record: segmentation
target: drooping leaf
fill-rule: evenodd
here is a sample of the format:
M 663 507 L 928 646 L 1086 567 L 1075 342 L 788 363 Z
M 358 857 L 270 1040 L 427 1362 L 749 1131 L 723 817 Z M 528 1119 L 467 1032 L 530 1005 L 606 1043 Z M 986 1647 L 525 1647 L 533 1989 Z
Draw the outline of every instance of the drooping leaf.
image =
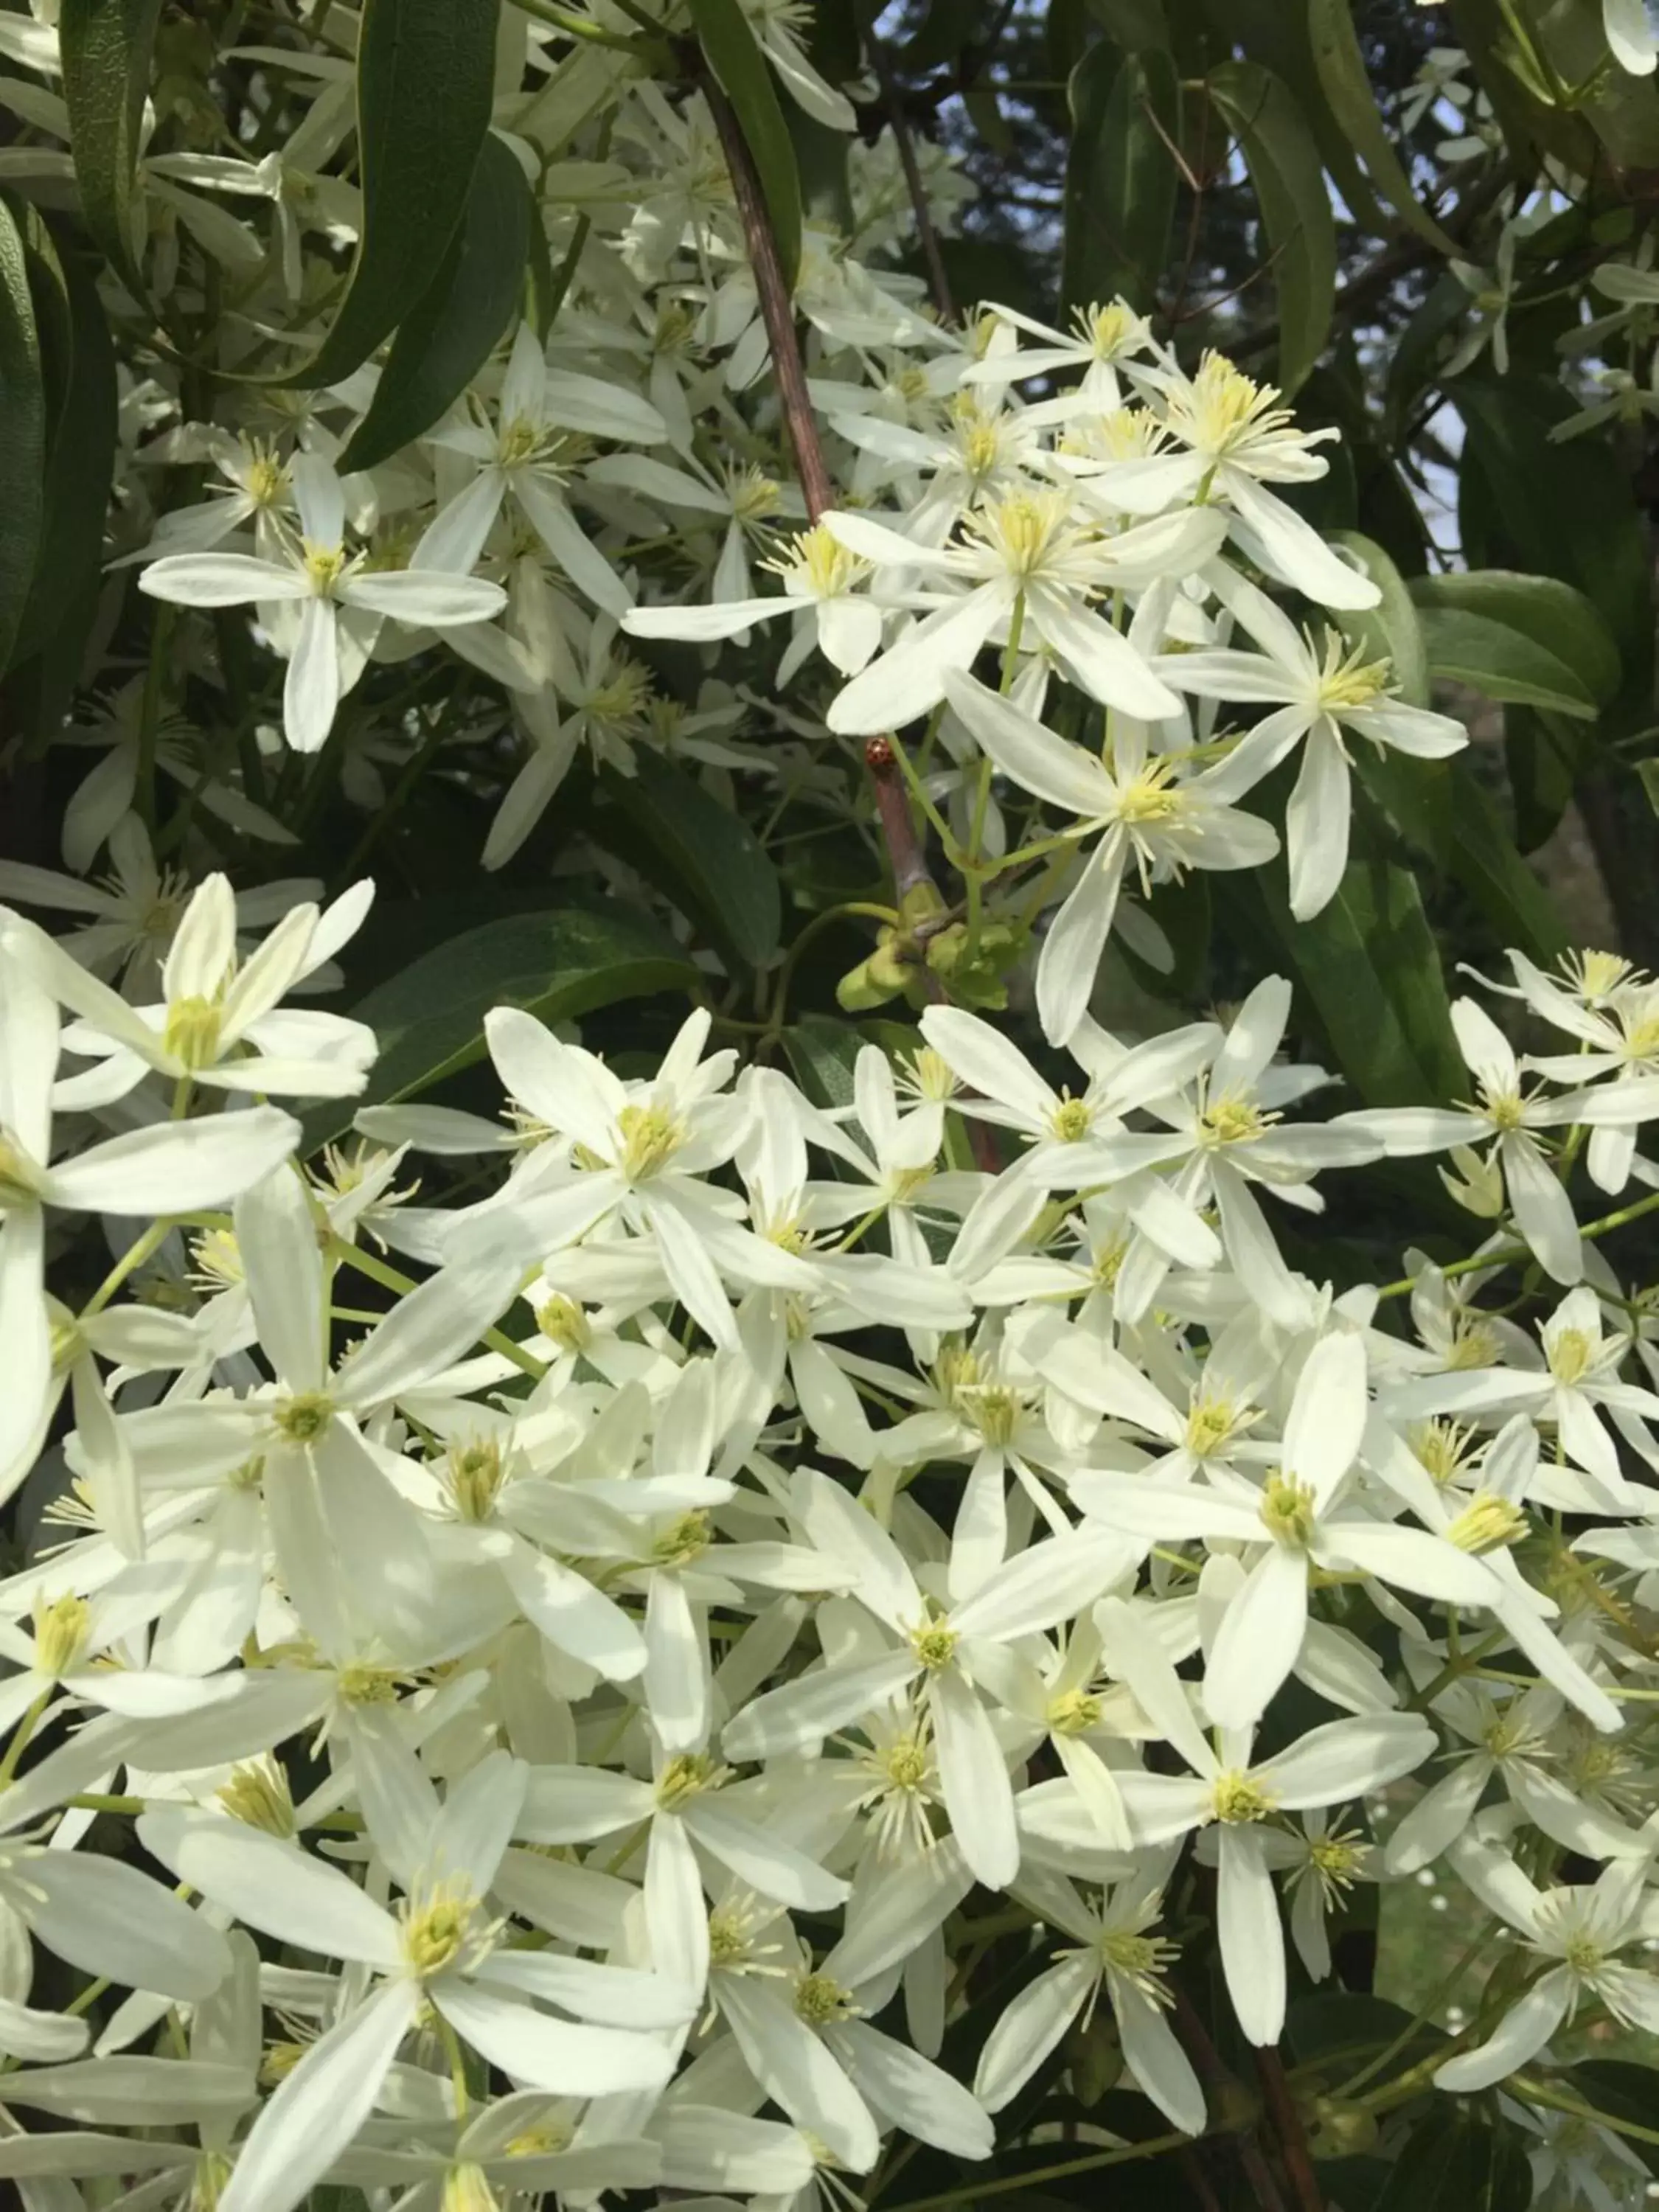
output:
M 1659 2071 L 1650 2066 L 1617 2059 L 1590 2059 L 1574 2065 L 1568 2078 L 1574 2094 L 1583 2103 L 1606 2117 L 1616 2127 L 1620 2121 L 1629 2121 L 1650 2132 L 1659 2126 Z M 1643 2161 L 1650 2173 L 1659 2177 L 1659 2145 L 1633 2136 L 1624 2138 L 1631 2152 Z
M 799 1086 L 813 1103 L 829 1109 L 850 1105 L 854 1097 L 854 1065 L 866 1037 L 851 1024 L 813 1014 L 792 1025 L 783 1033 L 784 1048 Z
M 573 1018 L 617 1000 L 685 989 L 696 973 L 682 951 L 648 920 L 633 914 L 557 909 L 501 916 L 436 946 L 366 995 L 349 1012 L 374 1030 L 381 1049 L 363 1097 L 331 1103 L 307 1124 L 307 1145 L 325 1143 L 345 1130 L 361 1104 L 398 1102 L 418 1096 L 484 1056 L 483 1017 L 493 1006 L 518 1006 L 548 1024 Z
M 357 133 L 362 201 L 362 230 L 344 298 L 317 352 L 281 382 L 307 388 L 336 383 L 359 367 L 422 300 L 467 211 L 473 175 L 488 131 L 492 106 L 495 27 L 501 0 L 364 0 L 356 59 Z
M 1535 960 L 1550 963 L 1570 947 L 1571 936 L 1553 900 L 1519 854 L 1491 796 L 1481 787 L 1465 761 L 1452 762 L 1452 869 L 1504 945 L 1518 946 Z
M 1572 798 L 1578 776 L 1591 767 L 1595 738 L 1584 724 L 1555 713 L 1512 705 L 1504 714 L 1504 751 L 1510 789 L 1515 805 L 1516 843 L 1523 854 L 1535 851 L 1554 832 Z
M 1650 551 L 1629 475 L 1610 446 L 1583 440 L 1564 445 L 1552 441 L 1550 429 L 1572 411 L 1575 403 L 1553 380 L 1513 372 L 1499 384 L 1459 377 L 1452 388 L 1467 433 L 1466 455 L 1460 476 L 1460 520 L 1464 556 L 1473 568 L 1507 568 L 1559 579 L 1577 587 L 1593 604 L 1617 646 L 1624 673 L 1618 714 L 1648 717 L 1654 660 L 1654 596 Z
M 1534 637 L 1490 616 L 1456 607 L 1419 605 L 1419 613 L 1431 666 L 1436 676 L 1468 684 L 1494 700 L 1553 708 L 1566 715 L 1594 719 L 1598 705 L 1574 668 Z
M 1319 915 L 1301 922 L 1291 916 L 1282 864 L 1257 872 L 1251 883 L 1267 921 L 1330 1042 L 1337 1066 L 1365 1105 L 1389 1106 L 1439 1102 L 1455 1094 L 1461 1073 L 1440 954 L 1413 872 L 1387 858 L 1359 810 L 1353 823 L 1351 858 L 1337 894 Z
M 0 669 L 9 661 L 33 575 L 42 516 L 46 403 L 42 389 L 39 335 L 22 233 L 9 204 L 0 198 Z
M 145 282 L 137 261 L 142 242 L 135 236 L 133 197 L 144 104 L 149 87 L 152 54 L 162 0 L 64 0 L 58 20 L 64 100 L 69 112 L 71 150 L 82 212 L 98 246 L 137 300 L 145 298 Z
M 1162 0 L 1087 0 L 1088 10 L 1109 38 L 1127 52 L 1134 52 L 1151 47 L 1167 48 L 1170 43 L 1169 27 Z
M 1243 151 L 1260 209 L 1264 240 L 1273 260 L 1279 323 L 1278 383 L 1288 397 L 1299 388 L 1323 350 L 1328 336 L 1335 289 L 1337 255 L 1334 222 L 1317 146 L 1294 100 L 1279 77 L 1256 62 L 1229 61 L 1210 72 L 1209 90 Z
M 105 311 L 90 271 L 72 252 L 59 257 L 50 233 L 39 222 L 32 229 L 29 258 L 37 303 L 47 290 L 54 301 L 53 343 L 42 358 L 52 418 L 46 460 L 41 527 L 34 576 L 13 647 L 14 662 L 46 648 L 58 668 L 46 695 L 67 704 L 102 579 L 104 524 L 109 500 L 118 428 L 118 383 L 113 345 Z
M 687 0 L 688 10 L 708 65 L 730 104 L 751 158 L 769 216 L 786 283 L 793 287 L 799 269 L 802 232 L 801 191 L 793 147 L 770 70 L 738 0 Z
M 1167 257 L 1179 178 L 1172 149 L 1180 135 L 1179 91 L 1173 60 L 1164 51 L 1152 46 L 1127 55 L 1103 41 L 1089 51 L 1073 74 L 1070 94 L 1074 130 L 1067 161 L 1062 283 L 1067 302 L 1079 307 L 1121 295 L 1143 310 L 1152 307 Z
M 1314 135 L 1326 167 L 1358 224 L 1375 234 L 1386 230 L 1387 218 L 1355 156 L 1354 148 L 1333 109 L 1316 67 L 1307 7 L 1294 0 L 1202 0 L 1203 12 L 1224 54 L 1241 48 L 1246 57 L 1272 70 L 1287 88 Z
M 1417 235 L 1447 256 L 1455 255 L 1457 247 L 1419 203 L 1376 106 L 1354 27 L 1350 0 L 1310 0 L 1309 18 L 1315 64 L 1329 105 L 1378 193 Z
M 340 458 L 342 469 L 362 470 L 386 459 L 437 423 L 483 365 L 520 302 L 532 223 L 540 222 L 521 167 L 502 140 L 487 135 L 473 173 L 465 219 L 428 291 L 401 323 L 380 374 L 372 404 Z
M 1498 623 L 1538 645 L 1570 672 L 1581 692 L 1597 706 L 1606 706 L 1618 696 L 1622 682 L 1621 659 L 1617 641 L 1595 605 L 1583 592 L 1553 576 L 1486 568 L 1425 576 L 1413 580 L 1411 596 L 1420 609 L 1459 611 Z
M 744 819 L 720 805 L 695 780 L 665 761 L 641 757 L 634 776 L 607 774 L 604 780 L 607 793 L 662 872 L 661 886 L 701 929 L 727 964 L 753 970 L 766 966 L 779 947 L 782 919 L 781 890 L 776 870 Z
M 1490 2107 L 1468 2106 L 1443 2099 L 1431 2104 L 1401 2151 L 1376 2212 L 1524 2212 L 1532 2201 L 1534 2180 L 1527 2148 L 1533 2140 Z

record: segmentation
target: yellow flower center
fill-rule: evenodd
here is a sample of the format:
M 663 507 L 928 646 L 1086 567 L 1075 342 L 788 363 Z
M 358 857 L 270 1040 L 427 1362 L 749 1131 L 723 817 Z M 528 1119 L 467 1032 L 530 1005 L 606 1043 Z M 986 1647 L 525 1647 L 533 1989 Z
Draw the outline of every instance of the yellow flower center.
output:
M 234 1765 L 227 1782 L 215 1793 L 217 1800 L 230 1815 L 245 1825 L 279 1838 L 290 1838 L 296 1833 L 294 1806 L 284 1767 L 273 1758 L 268 1756 Z
M 794 2008 L 798 2016 L 811 2027 L 824 2027 L 857 2014 L 860 2010 L 850 1993 L 824 1972 L 814 1972 L 803 1976 L 797 1984 L 794 1995 Z
M 803 596 L 817 601 L 842 596 L 867 573 L 869 565 L 841 544 L 823 525 L 816 525 L 808 531 L 792 536 L 778 555 L 762 561 L 760 566 L 801 586 Z
M 446 1481 L 459 1518 L 468 1523 L 478 1523 L 489 1519 L 502 1482 L 503 1469 L 499 1444 L 492 1438 L 479 1438 L 451 1447 L 448 1455 Z
M 404 1954 L 412 1972 L 422 1978 L 438 1974 L 453 1964 L 465 1948 L 478 1905 L 477 1898 L 454 1889 L 437 1891 L 423 1904 L 410 1903 L 403 1927 Z
M 1571 1327 L 1557 1333 L 1547 1347 L 1549 1370 L 1558 1382 L 1570 1385 L 1582 1379 L 1594 1362 L 1596 1348 L 1595 1341 L 1587 1331 Z
M 942 1671 L 951 1663 L 958 1642 L 958 1633 L 945 1623 L 930 1621 L 911 1632 L 909 1640 L 914 1653 L 921 1667 L 930 1672 Z
M 630 1182 L 647 1180 L 665 1166 L 681 1146 L 685 1134 L 683 1123 L 665 1107 L 629 1104 L 618 1112 L 617 1124 L 623 1142 L 618 1165 Z
M 1528 1524 L 1525 1513 L 1512 1502 L 1492 1493 L 1480 1493 L 1445 1530 L 1447 1539 L 1459 1548 L 1476 1555 L 1509 1547 L 1526 1533 Z
M 1290 1548 L 1305 1549 L 1312 1539 L 1316 1522 L 1316 1504 L 1313 1488 L 1276 1469 L 1267 1477 L 1259 1517 L 1275 1540 Z
M 222 1008 L 220 1003 L 198 995 L 191 995 L 168 1004 L 163 1037 L 164 1048 L 184 1068 L 193 1071 L 213 1064 L 218 1055 L 222 1021 Z
M 1387 659 L 1366 661 L 1364 646 L 1349 649 L 1339 632 L 1328 629 L 1325 633 L 1322 667 L 1318 679 L 1316 703 L 1320 712 L 1334 714 L 1368 707 L 1391 690 L 1392 665 Z
M 546 1339 L 562 1351 L 577 1352 L 586 1349 L 592 1337 L 592 1329 L 581 1305 L 564 1293 L 555 1293 L 535 1308 L 534 1316 L 538 1328 Z
M 1212 1788 L 1211 1809 L 1214 1820 L 1230 1825 L 1253 1823 L 1267 1818 L 1274 1808 L 1274 1799 L 1252 1775 L 1231 1769 L 1217 1778 Z
M 1279 1117 L 1275 1114 L 1263 1110 L 1255 1102 L 1237 1094 L 1227 1094 L 1207 1101 L 1199 1119 L 1198 1132 L 1201 1142 L 1211 1148 L 1252 1142 L 1261 1138 Z
M 276 1402 L 271 1419 L 279 1434 L 290 1443 L 303 1445 L 315 1442 L 325 1432 L 333 1416 L 333 1401 L 325 1392 L 308 1392 L 280 1398 Z
M 708 1753 L 691 1753 L 677 1755 L 667 1763 L 656 1785 L 656 1802 L 660 1810 L 672 1811 L 701 1792 L 719 1789 L 732 1770 L 718 1765 Z
M 1167 421 L 1177 435 L 1200 453 L 1220 458 L 1249 443 L 1253 438 L 1287 428 L 1292 420 L 1291 410 L 1277 405 L 1280 394 L 1275 387 L 1258 385 L 1224 356 L 1212 350 L 1206 354 L 1188 388 L 1178 388 L 1169 397 Z
M 687 1565 L 708 1549 L 712 1535 L 712 1521 L 708 1511 L 699 1509 L 683 1514 L 653 1543 L 651 1558 L 658 1564 L 669 1568 Z
M 1080 1689 L 1072 1689 L 1049 1700 L 1047 1718 L 1052 1734 L 1069 1737 L 1083 1735 L 1099 1723 L 1101 1704 L 1100 1698 Z
M 37 1200 L 40 1180 L 39 1170 L 15 1140 L 0 1131 L 0 1210 L 33 1204 Z
M 1050 1126 L 1053 1134 L 1060 1142 L 1072 1143 L 1079 1141 L 1088 1135 L 1094 1119 L 1094 1110 L 1085 1099 L 1074 1097 L 1067 1091 L 1050 1115 Z
M 37 1670 L 54 1680 L 74 1668 L 82 1654 L 89 1629 L 90 1608 L 85 1598 L 66 1594 L 53 1601 L 34 1616 L 34 1632 Z
M 306 540 L 302 549 L 304 570 L 316 595 L 324 599 L 332 596 L 348 566 L 348 558 L 343 546 L 320 546 Z

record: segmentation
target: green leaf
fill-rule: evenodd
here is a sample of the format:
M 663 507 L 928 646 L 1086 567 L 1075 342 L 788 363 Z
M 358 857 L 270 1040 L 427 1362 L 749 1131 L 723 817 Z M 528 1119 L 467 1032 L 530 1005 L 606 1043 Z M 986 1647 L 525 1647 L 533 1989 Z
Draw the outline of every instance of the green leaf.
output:
M 1072 74 L 1069 94 L 1074 127 L 1066 167 L 1062 283 L 1067 303 L 1079 307 L 1122 295 L 1141 309 L 1152 309 L 1167 259 L 1178 174 L 1170 149 L 1179 140 L 1179 94 L 1174 64 L 1168 53 L 1154 47 L 1125 56 L 1104 40 L 1091 49 Z
M 1400 2054 L 1390 2064 L 1390 2072 L 1402 2071 L 1446 2042 L 1445 2033 L 1431 2021 L 1416 2020 L 1403 2008 L 1369 1993 L 1340 1991 L 1332 1988 L 1293 2001 L 1286 2014 L 1284 2041 L 1297 2066 L 1322 2064 L 1347 2073 L 1357 2071 L 1363 2062 L 1401 2040 Z
M 307 1145 L 325 1143 L 347 1129 L 360 1104 L 398 1102 L 418 1096 L 485 1055 L 484 1015 L 495 1006 L 520 1006 L 547 1024 L 570 1019 L 619 1000 L 685 988 L 696 980 L 696 971 L 682 951 L 646 918 L 621 912 L 557 909 L 501 917 L 448 940 L 368 994 L 350 1012 L 375 1030 L 381 1048 L 367 1091 L 361 1098 L 331 1103 L 307 1124 Z
M 1656 816 L 1659 816 L 1659 758 L 1648 758 L 1637 763 L 1637 772 L 1645 793 Z
M 1421 605 L 1419 612 L 1431 670 L 1436 676 L 1470 685 L 1494 701 L 1549 708 L 1568 715 L 1593 720 L 1599 708 L 1576 671 L 1545 645 L 1510 624 L 1486 615 L 1458 608 Z
M 369 408 L 339 459 L 342 471 L 368 469 L 401 449 L 438 422 L 483 365 L 520 302 L 532 222 L 539 220 L 523 171 L 504 142 L 492 135 L 486 137 L 475 169 L 463 224 L 428 291 L 402 321 L 384 365 Z
M 793 288 L 799 270 L 802 232 L 801 192 L 793 146 L 769 69 L 738 0 L 687 0 L 688 10 L 709 68 L 731 105 L 750 153 L 767 205 L 786 283 Z
M 495 31 L 500 0 L 364 0 L 356 59 L 357 136 L 362 199 L 362 229 L 345 295 L 331 326 L 313 359 L 280 380 L 284 386 L 309 387 L 337 383 L 361 365 L 421 301 L 466 215 L 473 176 L 489 128 L 492 106 Z
M 46 455 L 42 525 L 33 583 L 12 649 L 15 662 L 50 646 L 58 680 L 47 690 L 68 701 L 102 582 L 104 534 L 117 440 L 118 388 L 114 348 L 102 303 L 89 269 L 72 253 L 59 259 L 50 233 L 39 223 L 30 241 L 30 262 L 38 303 L 47 290 L 53 298 L 54 344 L 42 358 L 55 415 Z
M 1440 954 L 1412 872 L 1382 857 L 1361 812 L 1355 813 L 1352 857 L 1335 897 L 1317 917 L 1299 923 L 1290 915 L 1283 864 L 1258 872 L 1253 882 L 1273 933 L 1288 957 L 1328 1040 L 1339 1066 L 1364 1105 L 1390 1106 L 1442 1102 L 1466 1082 L 1451 1024 Z
M 603 780 L 606 791 L 665 873 L 662 887 L 700 928 L 729 967 L 754 969 L 766 966 L 779 948 L 782 921 L 781 890 L 776 870 L 745 822 L 716 801 L 691 777 L 666 762 L 640 755 L 632 777 L 607 772 Z
M 70 144 L 82 213 L 95 241 L 136 298 L 143 301 L 147 289 L 137 259 L 143 242 L 135 235 L 133 189 L 161 0 L 63 0 L 58 21 L 64 94 L 69 114 Z
M 1479 906 L 1504 946 L 1516 946 L 1540 963 L 1552 963 L 1571 946 L 1571 935 L 1548 894 L 1525 862 L 1505 829 L 1494 801 L 1479 783 L 1466 760 L 1452 762 L 1453 838 L 1450 864 L 1454 873 Z
M 1382 594 L 1379 605 L 1368 610 L 1341 611 L 1338 617 L 1345 635 L 1376 655 L 1390 660 L 1400 697 L 1407 704 L 1423 708 L 1430 702 L 1430 670 L 1413 590 L 1383 548 L 1358 532 L 1342 530 L 1331 532 L 1332 538 L 1351 553 Z
M 854 1066 L 866 1038 L 853 1025 L 826 1017 L 810 1015 L 784 1031 L 783 1046 L 801 1089 L 813 1103 L 827 1109 L 850 1105 L 854 1098 Z
M 1534 852 L 1553 835 L 1572 798 L 1578 776 L 1593 764 L 1595 734 L 1583 725 L 1556 714 L 1513 706 L 1504 714 L 1504 753 L 1515 809 L 1516 844 L 1523 853 Z
M 1579 690 L 1599 707 L 1617 697 L 1622 684 L 1621 658 L 1617 641 L 1596 606 L 1583 592 L 1554 577 L 1497 568 L 1429 575 L 1414 580 L 1411 594 L 1419 607 L 1463 611 L 1504 624 L 1540 646 L 1571 672 Z
M 0 198 L 0 669 L 9 661 L 33 576 L 42 517 L 46 404 L 42 387 L 39 335 L 22 234 L 8 203 Z
M 1310 0 L 1309 20 L 1316 69 L 1334 113 L 1380 195 L 1417 235 L 1442 252 L 1455 258 L 1459 249 L 1419 204 L 1377 109 L 1352 21 L 1350 0 Z
M 1352 143 L 1331 107 L 1316 64 L 1307 8 L 1298 0 L 1201 0 L 1218 52 L 1230 54 L 1237 49 L 1272 70 L 1287 88 L 1319 145 L 1325 166 L 1357 224 L 1368 232 L 1382 234 L 1389 221 L 1359 167 Z
M 1109 38 L 1127 52 L 1136 52 L 1152 47 L 1167 49 L 1170 41 L 1163 0 L 1087 0 L 1089 11 Z
M 1468 2106 L 1443 2098 L 1431 2104 L 1399 2154 L 1388 2185 L 1377 2202 L 1376 2212 L 1524 2212 L 1532 2201 L 1533 2177 L 1527 2149 L 1530 2138 L 1488 2108 Z
M 1553 380 L 1513 371 L 1500 385 L 1463 376 L 1452 387 L 1466 428 L 1466 454 L 1460 477 L 1460 518 L 1464 556 L 1474 568 L 1504 568 L 1560 578 L 1587 595 L 1615 641 L 1622 661 L 1623 685 L 1615 720 L 1639 728 L 1650 718 L 1654 650 L 1654 583 L 1644 518 L 1636 504 L 1630 473 L 1609 443 L 1582 440 L 1565 446 L 1551 440 L 1551 428 L 1573 410 L 1574 401 Z
M 1334 222 L 1318 147 L 1292 96 L 1280 80 L 1258 63 L 1231 61 L 1212 70 L 1207 80 L 1211 94 L 1240 145 L 1255 191 L 1266 244 L 1273 258 L 1279 320 L 1278 383 L 1287 397 L 1298 390 L 1327 345 L 1335 291 L 1337 254 Z
M 1651 2131 L 1659 2126 L 1659 2069 L 1628 2061 L 1594 2059 L 1575 2064 L 1568 2077 L 1569 2085 L 1582 2101 L 1606 2118 L 1615 2129 L 1622 2120 Z M 1630 2150 L 1645 2165 L 1650 2173 L 1659 2176 L 1659 2144 L 1632 2136 L 1625 2139 Z

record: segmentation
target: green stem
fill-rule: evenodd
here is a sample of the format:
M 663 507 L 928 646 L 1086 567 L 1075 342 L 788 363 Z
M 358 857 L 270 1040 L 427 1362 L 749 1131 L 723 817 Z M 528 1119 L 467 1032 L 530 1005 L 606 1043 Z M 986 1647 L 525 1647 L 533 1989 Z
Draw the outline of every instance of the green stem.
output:
M 328 1244 L 328 1255 L 334 1262 L 346 1264 L 401 1296 L 417 1289 L 417 1282 L 343 1238 L 331 1236 Z M 478 1340 L 509 1360 L 533 1380 L 539 1381 L 546 1371 L 545 1365 L 501 1330 L 493 1328 L 482 1331 Z
M 1039 2188 L 1043 2184 L 1185 2148 L 1195 2139 L 1177 2130 L 1125 2147 L 1097 2153 L 988 2182 L 970 2182 L 959 2189 L 902 2202 L 887 2212 L 949 2212 L 949 2207 L 974 2207 L 994 2197 Z
M 1529 1247 L 1519 1242 L 1449 1264 L 1438 1270 L 1444 1278 L 1461 1276 L 1473 1272 L 1503 1267 L 1532 1257 Z M 1659 1190 L 1580 1229 L 1582 1238 L 1595 1238 L 1608 1233 L 1659 1210 Z M 1409 1295 L 1421 1278 L 1413 1275 L 1384 1285 L 1376 1294 L 1379 1299 Z
M 138 756 L 133 806 L 152 833 L 155 827 L 155 760 L 161 720 L 162 691 L 167 648 L 174 621 L 174 608 L 165 601 L 158 606 L 152 628 L 149 653 L 141 700 L 138 733 Z

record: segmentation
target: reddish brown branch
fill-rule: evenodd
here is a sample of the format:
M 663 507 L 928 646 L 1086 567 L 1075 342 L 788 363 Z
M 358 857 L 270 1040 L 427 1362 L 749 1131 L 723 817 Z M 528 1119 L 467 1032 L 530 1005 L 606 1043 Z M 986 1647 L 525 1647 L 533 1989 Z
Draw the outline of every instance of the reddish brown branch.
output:
M 793 300 L 779 258 L 775 238 L 748 147 L 729 103 L 719 85 L 708 77 L 703 87 L 729 170 L 777 381 L 781 407 L 794 454 L 805 503 L 811 522 L 836 503 L 813 415 L 796 328 Z
M 886 107 L 915 218 L 933 304 L 943 321 L 955 322 L 957 319 L 949 278 L 920 168 L 901 91 L 894 77 L 884 46 L 872 34 L 867 41 Z
M 1324 2212 L 1323 2200 L 1302 2121 L 1277 2046 L 1255 2051 L 1256 2069 L 1279 2145 L 1284 2166 L 1300 2212 Z

